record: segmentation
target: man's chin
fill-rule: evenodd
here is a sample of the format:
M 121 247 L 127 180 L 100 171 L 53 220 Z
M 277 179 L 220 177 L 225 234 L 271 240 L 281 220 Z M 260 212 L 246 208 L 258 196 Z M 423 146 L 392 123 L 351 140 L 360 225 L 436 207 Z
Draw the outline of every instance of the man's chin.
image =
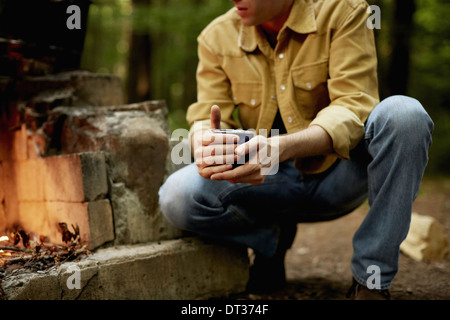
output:
M 246 18 L 241 18 L 241 23 L 245 26 L 255 26 L 256 24 L 253 20 L 245 19 Z

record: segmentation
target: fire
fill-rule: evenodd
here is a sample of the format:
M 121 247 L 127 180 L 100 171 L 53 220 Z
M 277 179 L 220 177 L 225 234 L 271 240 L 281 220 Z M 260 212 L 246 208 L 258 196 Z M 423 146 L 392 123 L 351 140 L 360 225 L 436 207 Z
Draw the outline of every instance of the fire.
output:
M 7 252 L 2 251 L 4 250 L 0 250 L 0 256 L 11 256 L 11 253 Z
M 0 249 L 0 256 L 11 256 L 11 253 L 7 252 L 3 251 L 5 250 Z M 0 242 L 2 242 L 9 241 L 9 237 L 7 236 L 0 236 Z
M 0 249 L 0 256 L 11 256 L 11 253 L 7 252 L 3 251 L 5 250 Z M 2 242 L 9 241 L 9 237 L 7 236 L 0 236 L 0 242 Z

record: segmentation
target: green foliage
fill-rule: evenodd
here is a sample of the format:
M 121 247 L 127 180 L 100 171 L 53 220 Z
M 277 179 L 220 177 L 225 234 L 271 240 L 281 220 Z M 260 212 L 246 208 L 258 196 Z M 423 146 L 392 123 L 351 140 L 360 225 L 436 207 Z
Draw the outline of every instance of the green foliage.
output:
M 412 63 L 409 84 L 409 94 L 422 102 L 435 123 L 435 130 L 433 136 L 433 144 L 430 150 L 430 159 L 427 174 L 450 174 L 450 76 L 450 18 L 450 3 L 445 0 L 417 0 L 417 9 L 414 17 L 415 23 L 415 32 L 412 43 Z
M 132 7 L 128 0 L 104 1 L 95 0 L 90 6 L 85 43 L 82 59 L 82 68 L 98 73 L 114 74 L 124 78 L 126 75 L 126 62 L 128 55 L 128 41 L 127 32 L 130 24 L 127 18 L 130 16 Z
M 188 105 L 195 101 L 196 95 L 195 73 L 197 64 L 197 44 L 196 39 L 200 32 L 210 21 L 230 8 L 231 1 L 182 0 L 160 1 L 152 1 L 152 6 L 135 5 L 132 16 L 133 26 L 134 31 L 151 34 L 156 45 L 152 47 L 152 65 L 157 66 L 152 71 L 153 88 L 152 98 L 159 99 L 165 99 L 170 107 L 172 128 L 182 127 L 187 128 L 187 124 L 185 120 L 185 111 Z
M 201 31 L 212 19 L 225 12 L 232 7 L 232 2 L 223 0 L 149 0 L 150 5 L 133 5 L 131 0 L 94 0 L 89 13 L 88 29 L 82 63 L 83 67 L 94 72 L 115 74 L 121 77 L 125 83 L 128 76 L 127 63 L 130 36 L 131 32 L 147 34 L 151 35 L 152 88 L 151 99 L 165 99 L 170 109 L 169 120 L 173 129 L 182 127 L 187 128 L 187 124 L 185 120 L 185 111 L 188 105 L 195 101 L 196 93 L 195 72 L 197 64 L 197 47 L 196 38 Z

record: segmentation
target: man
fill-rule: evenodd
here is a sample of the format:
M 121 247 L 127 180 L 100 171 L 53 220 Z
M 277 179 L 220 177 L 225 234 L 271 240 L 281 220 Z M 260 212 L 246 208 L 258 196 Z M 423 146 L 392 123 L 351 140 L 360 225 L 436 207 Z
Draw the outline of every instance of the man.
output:
M 399 246 L 408 233 L 413 201 L 416 197 L 427 161 L 433 123 L 418 101 L 404 96 L 391 97 L 379 103 L 377 87 L 376 60 L 373 31 L 366 25 L 368 4 L 361 0 L 234 0 L 235 7 L 205 28 L 198 38 L 199 65 L 197 73 L 198 101 L 188 108 L 187 118 L 192 127 L 195 162 L 172 174 L 160 189 L 160 203 L 163 214 L 176 226 L 208 237 L 246 245 L 255 251 L 256 257 L 250 271 L 249 290 L 276 289 L 285 283 L 284 257 L 294 238 L 297 222 L 327 220 L 336 218 L 355 210 L 368 196 L 370 210 L 353 238 L 354 251 L 351 263 L 353 283 L 349 293 L 355 299 L 388 298 L 390 285 L 398 270 Z M 253 161 L 236 167 L 229 164 L 247 153 L 265 149 L 278 150 L 279 166 L 276 174 L 261 174 L 266 163 L 253 156 Z M 234 144 L 236 137 L 231 134 L 212 134 L 206 128 L 251 128 L 260 133 L 264 130 L 277 129 L 280 134 L 264 139 L 259 136 L 238 147 Z M 379 271 L 379 286 L 373 288 L 367 280 L 374 265 Z

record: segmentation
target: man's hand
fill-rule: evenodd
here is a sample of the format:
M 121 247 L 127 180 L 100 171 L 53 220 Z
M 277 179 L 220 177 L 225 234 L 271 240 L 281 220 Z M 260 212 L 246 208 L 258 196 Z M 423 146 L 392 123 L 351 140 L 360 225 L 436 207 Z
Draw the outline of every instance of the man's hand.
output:
M 213 174 L 210 178 L 213 180 L 226 180 L 233 183 L 249 183 L 254 185 L 263 183 L 267 175 L 276 173 L 279 163 L 279 137 L 266 138 L 266 137 L 259 135 L 247 142 L 237 147 L 235 150 L 236 155 L 240 158 L 249 155 L 249 161 L 243 165 L 231 170 Z
M 215 134 L 208 130 L 197 133 L 194 134 L 194 154 L 200 175 L 205 178 L 209 179 L 213 174 L 225 172 L 232 169 L 232 163 L 235 163 L 238 157 L 235 153 L 236 143 L 239 139 L 238 136 L 230 134 Z M 214 105 L 211 109 L 211 129 L 220 129 L 221 114 L 218 106 Z
M 236 154 L 240 157 L 245 154 L 250 154 L 250 160 L 245 164 L 234 169 L 215 173 L 209 177 L 213 180 L 226 180 L 235 183 L 245 183 L 258 184 L 263 183 L 267 175 L 276 173 L 279 163 L 287 160 L 329 154 L 333 151 L 332 139 L 324 129 L 319 126 L 312 126 L 295 133 L 266 138 L 263 136 L 257 136 L 236 148 Z

